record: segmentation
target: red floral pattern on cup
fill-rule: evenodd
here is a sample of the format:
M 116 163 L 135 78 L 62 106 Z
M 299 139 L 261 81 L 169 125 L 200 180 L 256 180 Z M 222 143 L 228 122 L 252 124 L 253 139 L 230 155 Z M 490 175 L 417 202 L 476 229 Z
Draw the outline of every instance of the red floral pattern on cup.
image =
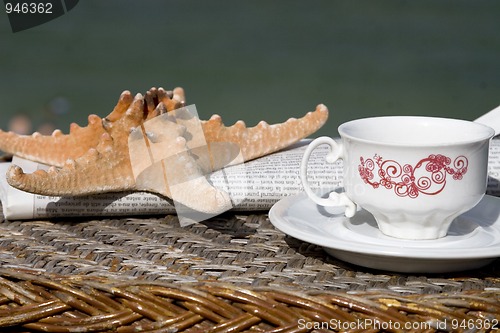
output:
M 380 187 L 384 187 L 388 189 L 393 189 L 398 196 L 404 197 L 417 198 L 419 194 L 434 195 L 438 194 L 445 188 L 447 175 L 451 175 L 454 180 L 461 180 L 467 171 L 468 163 L 468 159 L 464 156 L 458 156 L 453 162 L 453 166 L 450 166 L 451 162 L 451 158 L 439 154 L 435 155 L 430 155 L 426 158 L 421 159 L 414 167 L 408 164 L 401 165 L 399 162 L 392 160 L 385 160 L 380 156 L 376 154 L 372 159 L 365 159 L 360 157 L 359 173 L 364 182 L 370 185 L 375 189 Z M 375 173 L 378 175 L 379 179 L 375 181 Z

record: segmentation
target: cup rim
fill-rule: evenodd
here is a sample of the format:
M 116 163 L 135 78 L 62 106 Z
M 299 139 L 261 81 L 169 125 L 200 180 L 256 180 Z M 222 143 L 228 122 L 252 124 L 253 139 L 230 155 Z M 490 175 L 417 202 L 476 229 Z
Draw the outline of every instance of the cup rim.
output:
M 356 119 L 343 123 L 338 127 L 338 131 L 341 137 L 350 139 L 355 141 L 374 144 L 380 144 L 386 146 L 424 147 L 443 146 L 454 146 L 464 144 L 474 143 L 488 140 L 495 136 L 495 133 L 494 129 L 486 125 L 466 120 L 453 118 L 422 116 L 376 116 Z M 427 143 L 414 143 L 378 140 L 368 139 L 349 134 L 345 130 L 350 126 L 352 126 L 357 123 L 364 122 L 395 120 L 402 119 L 406 121 L 430 121 L 436 123 L 450 122 L 467 126 L 478 129 L 484 133 L 475 137 L 462 140 L 454 140 L 452 141 L 446 140 Z

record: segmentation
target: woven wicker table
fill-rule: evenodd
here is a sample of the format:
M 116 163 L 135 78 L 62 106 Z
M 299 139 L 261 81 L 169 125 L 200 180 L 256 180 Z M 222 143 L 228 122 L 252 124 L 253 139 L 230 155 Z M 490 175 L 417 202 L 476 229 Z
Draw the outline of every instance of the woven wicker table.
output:
M 264 212 L 260 214 L 226 214 L 204 222 L 181 228 L 176 216 L 135 218 L 67 219 L 48 221 L 0 222 L 0 332 L 333 332 L 338 331 L 361 332 L 407 332 L 411 331 L 440 332 L 483 332 L 498 331 L 500 316 L 500 259 L 480 270 L 449 274 L 413 275 L 376 271 L 344 263 L 329 256 L 319 247 L 290 238 L 274 228 Z

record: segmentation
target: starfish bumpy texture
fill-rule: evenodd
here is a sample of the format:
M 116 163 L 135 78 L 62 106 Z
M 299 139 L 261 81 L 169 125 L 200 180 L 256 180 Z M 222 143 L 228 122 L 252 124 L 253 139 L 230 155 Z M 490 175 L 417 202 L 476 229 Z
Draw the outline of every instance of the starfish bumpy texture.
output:
M 283 123 L 270 125 L 262 121 L 254 127 L 247 128 L 244 122 L 240 121 L 226 128 L 220 116 L 214 115 L 208 120 L 188 119 L 181 122 L 172 121 L 170 114 L 184 106 L 184 92 L 181 87 L 169 92 L 161 88 L 152 88 L 145 95 L 137 94 L 134 98 L 129 91 L 124 91 L 112 112 L 104 118 L 93 115 L 89 115 L 89 124 L 84 128 L 72 123 L 69 135 L 57 130 L 50 136 L 44 136 L 37 133 L 29 136 L 0 131 L 0 150 L 31 160 L 53 166 L 47 171 L 39 170 L 27 175 L 18 166 L 12 165 L 7 174 L 7 180 L 11 186 L 32 193 L 54 196 L 73 196 L 94 194 L 106 192 L 137 191 L 153 192 L 172 199 L 174 184 L 183 184 L 175 187 L 175 201 L 197 211 L 215 215 L 231 207 L 231 201 L 227 193 L 212 186 L 205 176 L 209 172 L 227 166 L 234 157 L 230 148 L 237 146 L 244 162 L 281 150 L 318 130 L 328 119 L 328 110 L 323 104 L 299 119 L 291 118 Z M 189 124 L 194 121 L 202 126 L 206 149 L 198 149 Z M 150 151 L 168 152 L 169 159 L 159 153 L 160 158 L 156 160 Z M 146 165 L 137 172 L 137 162 L 145 161 Z M 146 144 L 147 149 L 137 149 L 136 143 Z

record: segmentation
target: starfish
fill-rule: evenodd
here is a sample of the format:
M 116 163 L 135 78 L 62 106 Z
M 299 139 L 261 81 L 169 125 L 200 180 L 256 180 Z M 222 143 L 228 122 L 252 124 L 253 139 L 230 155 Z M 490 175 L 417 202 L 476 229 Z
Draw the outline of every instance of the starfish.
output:
M 56 131 L 50 136 L 35 134 L 31 136 L 21 136 L 4 132 L 0 133 L 1 150 L 53 166 L 46 171 L 40 170 L 28 175 L 14 164 L 7 173 L 7 180 L 12 186 L 25 191 L 50 196 L 73 196 L 95 194 L 104 192 L 145 191 L 160 194 L 196 211 L 209 214 L 217 214 L 231 208 L 231 200 L 226 192 L 212 186 L 205 176 L 209 172 L 230 164 L 235 154 L 230 150 L 236 146 L 243 159 L 238 162 L 245 162 L 281 150 L 318 130 L 328 119 L 328 109 L 320 103 L 315 110 L 298 119 L 292 118 L 283 123 L 270 125 L 264 122 L 248 129 L 242 120 L 227 128 L 223 123 L 221 117 L 216 115 L 205 121 L 196 118 L 182 116 L 173 121 L 171 114 L 185 103 L 182 88 L 177 88 L 171 93 L 153 88 L 144 95 L 138 94 L 133 97 L 127 90 L 122 93 L 116 106 L 107 117 L 89 116 L 89 125 L 82 128 L 72 124 L 68 136 Z M 200 124 L 207 149 L 198 149 L 193 134 L 193 124 Z
M 126 90 L 120 96 L 116 105 L 110 114 L 103 119 L 94 114 L 88 115 L 88 126 L 81 127 L 75 123 L 71 123 L 69 134 L 64 134 L 59 130 L 55 130 L 49 137 L 36 132 L 31 135 L 19 135 L 13 132 L 7 132 L 0 130 L 0 151 L 44 164 L 62 167 L 68 159 L 76 159 L 98 145 L 102 134 L 109 133 L 112 137 L 115 130 L 114 123 L 119 120 L 131 105 L 133 98 L 132 94 Z M 162 88 L 152 88 L 144 95 L 144 109 L 142 113 L 143 118 L 141 122 L 155 117 L 159 111 L 156 107 L 160 98 L 163 102 L 163 106 L 169 111 L 182 107 L 185 99 L 184 90 L 178 87 L 171 91 L 166 91 Z

